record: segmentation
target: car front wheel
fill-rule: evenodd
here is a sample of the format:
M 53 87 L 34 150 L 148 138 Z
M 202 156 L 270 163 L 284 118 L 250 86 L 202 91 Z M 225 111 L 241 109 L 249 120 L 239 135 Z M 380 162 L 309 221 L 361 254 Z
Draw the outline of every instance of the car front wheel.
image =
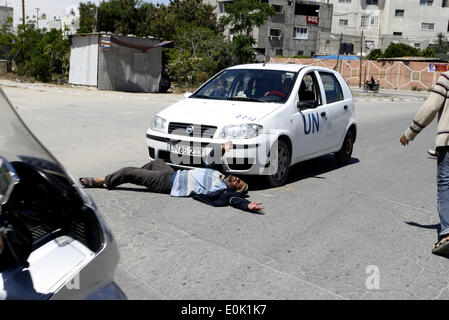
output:
M 277 151 L 272 149 L 270 153 L 270 174 L 266 178 L 267 182 L 270 186 L 277 187 L 282 185 L 286 182 L 290 166 L 291 158 L 290 152 L 286 142 L 280 139 L 277 143 Z
M 354 139 L 353 135 L 351 131 L 348 131 L 346 135 L 342 146 L 340 150 L 334 154 L 336 160 L 338 164 L 346 164 L 350 161 L 353 149 Z

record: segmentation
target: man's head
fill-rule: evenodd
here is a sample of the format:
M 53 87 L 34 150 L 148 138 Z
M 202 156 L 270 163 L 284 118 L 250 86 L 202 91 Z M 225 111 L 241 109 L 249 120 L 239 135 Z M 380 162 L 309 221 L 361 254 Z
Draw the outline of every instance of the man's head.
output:
M 245 193 L 247 193 L 248 189 L 248 184 L 239 178 L 232 175 L 230 175 L 224 179 L 224 181 L 228 188 L 236 192 Z

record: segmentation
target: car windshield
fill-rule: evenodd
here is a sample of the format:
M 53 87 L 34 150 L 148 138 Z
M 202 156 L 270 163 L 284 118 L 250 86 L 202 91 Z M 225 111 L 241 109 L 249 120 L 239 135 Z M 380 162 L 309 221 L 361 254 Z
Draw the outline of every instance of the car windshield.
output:
M 213 78 L 192 95 L 191 98 L 196 98 L 241 101 L 264 102 L 285 103 L 289 97 L 297 75 L 296 72 L 273 70 L 237 69 L 226 70 Z

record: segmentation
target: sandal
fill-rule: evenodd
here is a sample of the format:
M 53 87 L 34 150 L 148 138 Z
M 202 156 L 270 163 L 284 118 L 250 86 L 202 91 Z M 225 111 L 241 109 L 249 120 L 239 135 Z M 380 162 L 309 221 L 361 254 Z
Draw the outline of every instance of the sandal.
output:
M 449 236 L 446 236 L 436 243 L 432 249 L 432 253 L 439 255 L 446 256 L 444 255 L 449 255 Z
M 87 177 L 83 178 L 79 178 L 79 181 L 81 185 L 85 188 L 101 188 L 105 185 L 103 184 L 101 184 L 94 179 L 96 178 L 92 178 Z

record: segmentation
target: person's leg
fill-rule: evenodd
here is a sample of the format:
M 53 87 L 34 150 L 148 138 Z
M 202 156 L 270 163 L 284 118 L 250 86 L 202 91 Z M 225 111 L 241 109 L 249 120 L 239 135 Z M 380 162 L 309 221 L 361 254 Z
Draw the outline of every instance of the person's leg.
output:
M 146 169 L 147 170 L 165 172 L 169 173 L 173 173 L 176 171 L 170 167 L 167 163 L 160 159 L 158 159 L 148 163 L 143 166 L 142 165 L 142 169 Z
M 149 191 L 161 193 L 170 193 L 171 189 L 171 178 L 173 173 L 169 172 L 153 171 L 147 169 L 132 167 L 125 167 L 105 177 L 105 184 L 108 189 L 113 189 L 119 185 L 127 183 L 148 187 Z
M 440 239 L 441 238 L 446 235 L 449 235 L 449 155 L 448 150 L 438 150 L 437 157 L 438 155 L 437 168 L 437 184 L 438 188 L 437 201 L 438 211 L 441 223 L 441 227 L 439 235 Z

